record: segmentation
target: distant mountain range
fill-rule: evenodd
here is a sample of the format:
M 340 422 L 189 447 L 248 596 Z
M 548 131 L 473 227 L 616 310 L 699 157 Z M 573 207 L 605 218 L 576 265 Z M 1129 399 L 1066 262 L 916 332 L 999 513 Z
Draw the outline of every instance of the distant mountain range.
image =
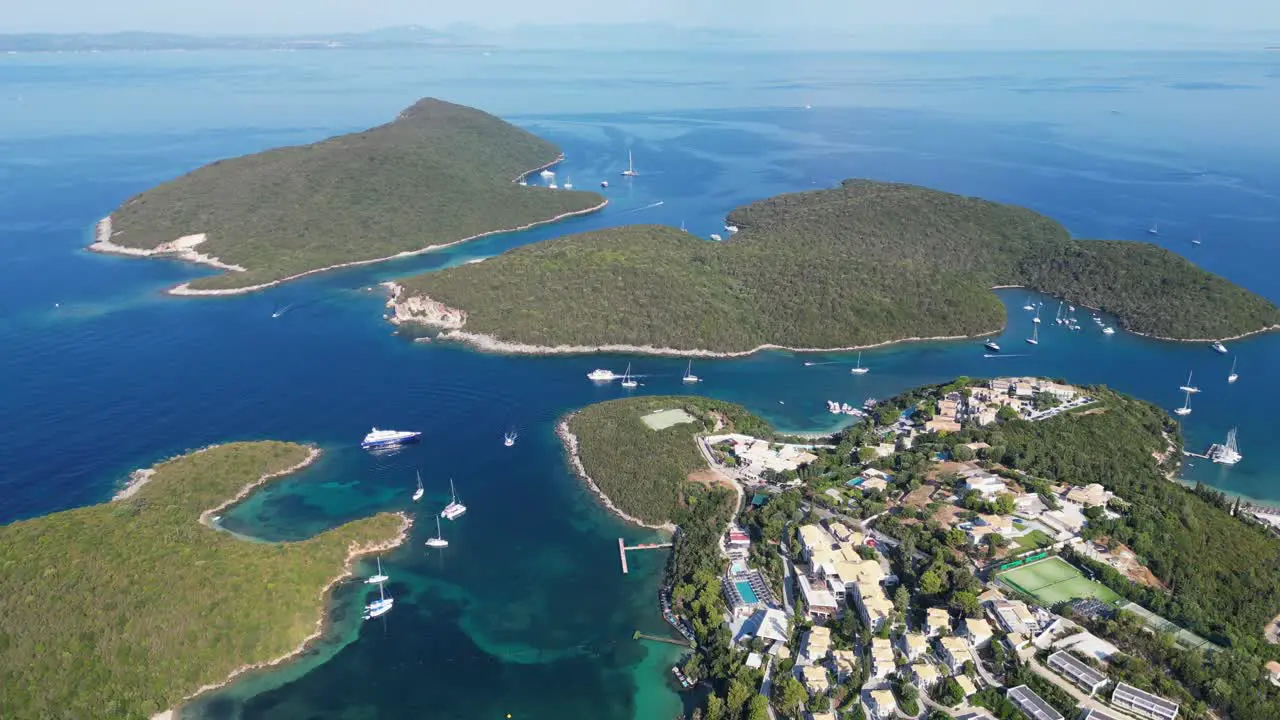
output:
M 136 31 L 99 34 L 87 33 L 60 34 L 50 33 L 0 34 L 0 52 L 79 52 L 197 50 L 285 50 L 384 49 L 422 47 L 461 47 L 470 44 L 444 33 L 417 26 L 406 26 L 365 32 L 294 35 L 200 35 Z

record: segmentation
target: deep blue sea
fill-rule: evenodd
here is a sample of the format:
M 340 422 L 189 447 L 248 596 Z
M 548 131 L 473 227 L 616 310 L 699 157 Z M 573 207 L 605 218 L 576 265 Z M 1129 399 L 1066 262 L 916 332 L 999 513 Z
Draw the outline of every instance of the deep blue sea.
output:
M 446 345 L 412 343 L 384 321 L 379 281 L 456 264 L 560 234 L 631 222 L 683 223 L 698 235 L 719 232 L 726 212 L 747 201 L 859 177 L 911 182 L 1031 207 L 1061 221 L 1078 237 L 1153 240 L 1275 301 L 1280 301 L 1280 194 L 1280 54 L 826 54 L 363 52 L 0 55 L 0 523 L 106 500 L 133 469 L 211 442 L 272 437 L 318 443 L 326 452 L 317 467 L 259 493 L 227 515 L 227 527 L 266 539 L 295 538 L 383 509 L 411 509 L 414 471 L 421 470 L 429 491 L 412 542 L 383 559 L 398 603 L 383 622 L 358 623 L 364 587 L 347 584 L 332 599 L 333 629 L 306 659 L 238 682 L 189 708 L 190 718 L 567 718 L 666 720 L 680 712 L 682 699 L 668 685 L 670 649 L 632 641 L 633 630 L 662 631 L 655 598 L 664 555 L 636 553 L 629 576 L 619 574 L 615 539 L 650 536 L 605 514 L 568 471 L 552 426 L 561 413 L 624 392 L 587 383 L 584 372 L 631 361 L 646 393 L 678 392 L 685 361 L 648 358 L 522 358 L 485 355 Z M 533 231 L 490 238 L 427 256 L 311 278 L 263 293 L 228 299 L 173 299 L 159 291 L 203 272 L 177 263 L 105 257 L 84 252 L 93 223 L 134 193 L 212 160 L 376 125 L 425 95 L 483 107 L 559 143 L 569 156 L 561 172 L 586 187 L 608 177 L 611 203 L 604 213 Z M 997 359 L 972 342 L 903 345 L 863 354 L 869 375 L 851 376 L 852 356 L 763 353 L 746 359 L 696 362 L 700 392 L 745 404 L 786 430 L 813 431 L 835 427 L 824 400 L 857 401 L 960 375 L 1040 374 L 1109 385 L 1172 408 L 1189 371 L 1202 389 L 1185 424 L 1189 447 L 1198 450 L 1237 425 L 1244 462 L 1231 469 L 1195 462 L 1185 476 L 1252 498 L 1280 501 L 1279 334 L 1230 343 L 1230 357 L 1198 344 L 1175 344 L 1046 325 L 1035 349 L 1021 341 L 1031 331 L 1024 291 L 1003 291 L 1011 319 Z M 424 430 L 426 443 L 390 457 L 371 457 L 355 444 L 374 425 Z M 424 549 L 431 512 L 446 499 L 451 476 L 471 511 L 444 529 L 451 546 L 441 554 Z M 642 176 L 620 182 L 629 147 Z M 521 434 L 513 449 L 500 443 L 509 428 Z M 1233 357 L 1242 379 L 1226 385 Z

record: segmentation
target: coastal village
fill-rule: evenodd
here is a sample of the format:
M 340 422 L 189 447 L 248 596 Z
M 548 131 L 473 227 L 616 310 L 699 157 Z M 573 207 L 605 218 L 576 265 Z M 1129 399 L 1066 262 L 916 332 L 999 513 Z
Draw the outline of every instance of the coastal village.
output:
M 1069 559 L 1081 555 L 1143 583 L 1155 581 L 1127 549 L 1083 537 L 1091 518 L 1113 516 L 1126 502 L 1098 484 L 1045 486 L 989 461 L 986 443 L 963 443 L 934 454 L 917 488 L 895 485 L 894 456 L 916 443 L 1011 418 L 1039 421 L 1070 412 L 1089 412 L 1094 399 L 1082 388 L 1037 378 L 1001 378 L 936 389 L 902 411 L 880 412 L 873 402 L 865 406 L 867 444 L 837 449 L 848 454 L 852 476 L 840 483 L 818 482 L 805 471 L 837 448 L 831 445 L 781 443 L 739 434 L 708 435 L 698 440 L 719 473 L 743 488 L 745 503 L 720 542 L 728 565 L 720 584 L 727 609 L 724 621 L 747 668 L 763 671 L 758 692 L 772 700 L 769 715 L 828 720 L 909 718 L 999 720 L 1175 720 L 1181 703 L 1120 681 L 1110 669 L 1120 649 L 1088 629 L 1092 621 L 1127 613 L 1153 627 L 1167 629 L 1173 624 L 1117 596 Z M 758 530 L 775 505 L 785 505 L 802 486 L 811 492 L 786 518 L 779 540 L 771 542 Z M 947 538 L 947 546 L 927 553 L 911 530 L 928 524 Z M 936 567 L 968 584 L 948 597 L 940 587 Z M 1208 652 L 1216 646 L 1182 630 L 1177 639 Z M 688 639 L 692 635 L 664 599 L 664 612 Z M 696 679 L 696 668 L 674 669 L 686 688 Z

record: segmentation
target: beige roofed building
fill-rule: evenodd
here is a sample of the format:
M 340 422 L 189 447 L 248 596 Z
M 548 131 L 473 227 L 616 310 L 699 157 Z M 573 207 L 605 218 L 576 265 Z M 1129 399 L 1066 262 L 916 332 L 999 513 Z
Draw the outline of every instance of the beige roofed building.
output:
M 812 665 L 802 667 L 802 673 L 804 684 L 811 695 L 817 695 L 824 694 L 829 690 L 830 685 L 826 668 L 822 666 Z

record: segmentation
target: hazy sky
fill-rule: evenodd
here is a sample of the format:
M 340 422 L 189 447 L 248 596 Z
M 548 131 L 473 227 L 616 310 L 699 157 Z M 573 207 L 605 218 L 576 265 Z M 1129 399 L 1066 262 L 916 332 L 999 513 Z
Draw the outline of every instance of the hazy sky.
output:
M 955 0 L 629 0 L 1 0 L 0 32 L 99 32 L 131 29 L 210 33 L 243 32 L 281 33 L 369 29 L 393 25 L 418 24 L 436 28 L 462 22 L 498 28 L 522 23 L 610 23 L 654 21 L 688 25 L 750 29 L 779 29 L 853 32 L 873 26 L 1005 25 L 1011 19 L 1032 19 L 1038 32 L 1050 33 L 1086 27 L 1134 28 L 1135 33 L 1151 25 L 1195 27 L 1214 33 L 1280 28 L 1280 0 Z

